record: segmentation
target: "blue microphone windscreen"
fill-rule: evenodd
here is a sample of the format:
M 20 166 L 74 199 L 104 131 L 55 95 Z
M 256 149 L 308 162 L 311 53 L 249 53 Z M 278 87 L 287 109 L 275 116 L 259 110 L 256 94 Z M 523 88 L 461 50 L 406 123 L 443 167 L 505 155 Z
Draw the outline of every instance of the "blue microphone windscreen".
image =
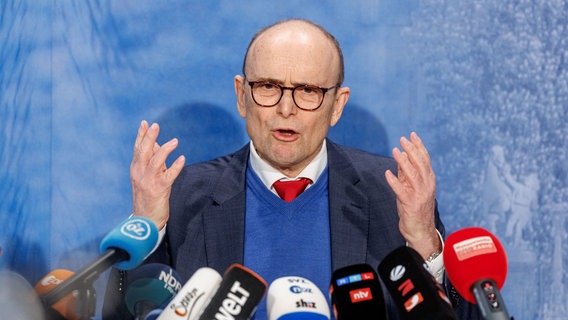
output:
M 294 312 L 296 313 L 291 313 L 280 316 L 282 317 L 277 318 L 277 320 L 329 320 L 329 318 L 324 315 L 318 313 L 308 312 Z
M 127 270 L 134 268 L 144 261 L 144 260 L 153 250 L 158 240 L 158 230 L 154 223 L 149 218 L 133 216 L 125 220 L 110 232 L 102 241 L 100 247 L 100 252 L 102 253 L 109 249 L 114 248 L 120 249 L 125 251 L 129 254 L 130 259 L 120 262 L 115 265 L 118 269 Z

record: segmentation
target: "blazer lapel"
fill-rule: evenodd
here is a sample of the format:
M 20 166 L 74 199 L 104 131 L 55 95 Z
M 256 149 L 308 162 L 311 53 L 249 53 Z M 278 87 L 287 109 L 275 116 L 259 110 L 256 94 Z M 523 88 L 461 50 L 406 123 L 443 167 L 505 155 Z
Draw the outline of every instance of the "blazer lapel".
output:
M 206 254 L 207 258 L 207 265 L 218 270 L 225 270 L 233 263 L 243 263 L 244 239 L 245 199 L 245 174 L 247 166 L 249 151 L 249 144 L 238 151 L 229 158 L 226 168 L 216 183 L 216 187 L 211 195 L 211 202 L 210 207 L 205 210 L 203 217 Z
M 360 178 L 344 150 L 339 146 L 328 140 L 327 144 L 328 158 L 329 185 L 330 222 L 332 266 L 333 270 L 346 266 L 366 262 L 367 246 L 369 232 L 369 212 L 367 195 L 357 186 Z

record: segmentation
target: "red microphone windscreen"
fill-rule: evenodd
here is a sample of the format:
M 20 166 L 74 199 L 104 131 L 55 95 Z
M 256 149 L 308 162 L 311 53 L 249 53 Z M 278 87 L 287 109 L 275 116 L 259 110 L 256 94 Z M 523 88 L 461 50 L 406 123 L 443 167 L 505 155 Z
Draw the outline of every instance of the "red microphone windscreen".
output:
M 457 231 L 449 235 L 445 242 L 443 257 L 447 275 L 458 292 L 469 302 L 476 303 L 475 298 L 472 293 L 471 288 L 473 284 L 480 280 L 486 279 L 490 279 L 494 280 L 500 290 L 504 284 L 508 268 L 506 255 L 502 245 L 496 237 L 488 231 L 482 228 L 476 227 L 469 227 Z

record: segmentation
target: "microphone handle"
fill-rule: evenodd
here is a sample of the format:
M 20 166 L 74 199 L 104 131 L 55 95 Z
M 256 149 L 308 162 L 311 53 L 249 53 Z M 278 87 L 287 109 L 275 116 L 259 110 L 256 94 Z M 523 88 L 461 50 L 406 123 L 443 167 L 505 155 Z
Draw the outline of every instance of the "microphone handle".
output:
M 46 320 L 66 320 L 61 313 L 60 313 L 51 307 L 52 306 L 46 307 L 44 305 L 44 315 Z
M 500 292 L 494 280 L 490 279 L 483 279 L 474 283 L 471 289 L 484 320 L 511 320 L 510 316 L 509 316 Z
M 75 290 L 82 289 L 87 289 L 98 277 L 101 273 L 115 264 L 122 261 L 128 260 L 130 256 L 127 251 L 117 248 L 111 248 L 102 253 L 96 260 L 61 283 L 40 298 L 45 307 L 51 307 L 55 303 Z

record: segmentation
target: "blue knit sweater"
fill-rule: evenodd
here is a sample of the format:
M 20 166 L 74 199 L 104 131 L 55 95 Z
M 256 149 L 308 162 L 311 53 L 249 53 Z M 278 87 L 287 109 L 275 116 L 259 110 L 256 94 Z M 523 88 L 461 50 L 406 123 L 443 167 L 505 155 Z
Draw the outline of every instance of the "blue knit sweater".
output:
M 298 276 L 306 278 L 318 286 L 325 296 L 328 296 L 331 274 L 330 235 L 327 167 L 315 183 L 291 202 L 286 202 L 270 191 L 266 187 L 252 169 L 247 170 L 245 238 L 244 247 L 244 265 L 257 273 L 267 281 L 268 285 L 277 278 L 287 276 Z M 266 298 L 258 307 L 255 320 L 266 319 Z

